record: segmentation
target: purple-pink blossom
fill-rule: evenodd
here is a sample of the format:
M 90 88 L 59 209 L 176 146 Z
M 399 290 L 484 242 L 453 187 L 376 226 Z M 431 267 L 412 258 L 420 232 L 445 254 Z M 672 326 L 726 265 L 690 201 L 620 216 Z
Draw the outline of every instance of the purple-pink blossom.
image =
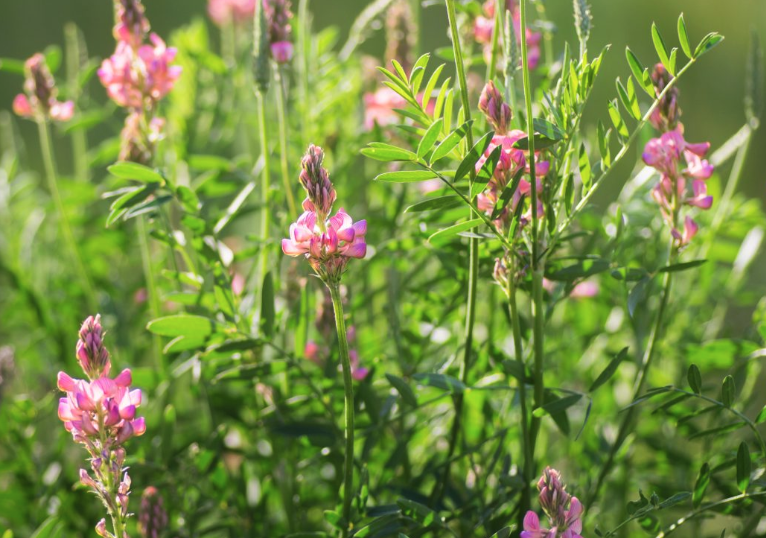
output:
M 290 0 L 262 0 L 268 25 L 269 39 L 273 59 L 278 63 L 285 63 L 290 61 L 293 55 L 292 32 L 290 21 L 293 17 Z
M 582 538 L 582 516 L 584 511 L 582 503 L 575 497 L 566 492 L 565 487 L 562 482 L 560 473 L 554 469 L 547 467 L 538 483 L 540 505 L 547 516 L 549 526 L 545 527 L 541 524 L 540 519 L 534 511 L 528 511 L 524 518 L 523 523 L 524 530 L 520 533 L 520 538 Z
M 36 53 L 25 62 L 25 72 L 24 93 L 19 94 L 14 98 L 13 105 L 14 112 L 21 117 L 33 119 L 37 118 L 61 122 L 69 121 L 74 116 L 74 103 L 70 101 L 62 102 L 57 100 L 58 90 L 52 75 L 49 70 L 44 56 L 40 53 Z
M 125 42 L 134 48 L 139 47 L 150 29 L 149 21 L 144 14 L 144 7 L 139 0 L 119 0 L 116 4 L 116 22 L 113 32 L 115 39 L 119 42 Z
M 212 21 L 217 25 L 222 27 L 227 24 L 246 24 L 253 20 L 256 4 L 256 0 L 209 0 L 208 5 L 208 13 Z

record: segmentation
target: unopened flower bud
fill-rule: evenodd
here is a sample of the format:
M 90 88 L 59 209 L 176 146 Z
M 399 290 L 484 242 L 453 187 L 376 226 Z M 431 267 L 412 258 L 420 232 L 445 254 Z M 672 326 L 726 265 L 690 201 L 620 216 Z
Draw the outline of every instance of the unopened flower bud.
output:
M 139 0 L 119 0 L 116 12 L 116 24 L 113 31 L 116 40 L 128 43 L 133 48 L 138 48 L 142 43 L 150 28 L 149 22 L 144 13 L 144 7 Z
M 100 315 L 96 315 L 95 317 L 91 316 L 86 319 L 81 328 L 79 334 L 80 338 L 76 346 L 77 358 L 83 370 L 89 378 L 96 379 L 108 374 L 110 367 L 109 353 L 103 344 L 103 337 L 104 335 L 100 321 Z
M 668 90 L 659 102 L 657 106 L 650 116 L 650 123 L 658 130 L 662 132 L 668 132 L 674 130 L 678 126 L 681 114 L 681 110 L 678 105 L 679 89 L 675 86 Z M 673 78 L 673 77 L 661 63 L 655 65 L 651 77 L 657 97 L 659 97 Z
M 311 144 L 301 162 L 302 170 L 299 177 L 301 183 L 308 195 L 303 204 L 304 210 L 316 212 L 318 220 L 322 222 L 331 213 L 333 204 L 336 198 L 336 192 L 331 182 L 327 171 L 322 165 L 324 157 L 324 153 L 322 149 Z
M 79 475 L 80 477 L 80 481 L 84 486 L 96 488 L 96 483 L 90 476 L 85 469 L 80 469 Z
M 107 538 L 111 536 L 111 535 L 106 529 L 106 524 L 105 519 L 102 518 L 97 524 L 95 527 L 95 529 L 98 535 L 102 537 Z
M 503 97 L 496 87 L 493 81 L 489 81 L 485 86 L 481 94 L 479 101 L 479 107 L 495 130 L 496 134 L 501 135 L 506 134 L 510 125 L 512 117 L 512 112 L 509 106 L 504 102 Z

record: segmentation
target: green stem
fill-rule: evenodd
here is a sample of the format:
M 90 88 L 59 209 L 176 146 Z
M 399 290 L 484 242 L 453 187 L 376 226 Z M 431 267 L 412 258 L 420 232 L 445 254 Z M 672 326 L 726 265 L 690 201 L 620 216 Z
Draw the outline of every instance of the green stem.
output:
M 648 373 L 653 361 L 663 326 L 664 316 L 670 293 L 672 273 L 666 272 L 664 278 L 660 303 L 655 324 L 650 335 L 649 341 L 642 360 L 642 364 L 637 376 L 632 400 L 636 400 L 640 396 L 647 381 Z M 625 413 L 616 437 L 615 442 L 610 449 L 607 459 L 600 471 L 595 487 L 591 492 L 586 503 L 586 507 L 590 507 L 597 497 L 601 488 L 613 465 L 616 454 L 621 447 L 631 430 L 635 411 L 635 406 L 629 408 Z M 675 248 L 671 246 L 671 253 L 668 264 L 674 263 L 677 253 Z
M 153 319 L 161 318 L 160 298 L 158 293 L 152 265 L 151 254 L 148 238 L 148 231 L 146 225 L 146 219 L 144 215 L 140 215 L 137 219 L 138 235 L 142 263 L 142 267 L 147 288 L 147 295 L 150 312 Z M 161 338 L 154 333 L 152 340 L 155 364 L 158 373 L 165 371 Z
M 766 495 L 766 491 L 759 491 L 761 492 L 749 493 L 744 493 L 711 503 L 692 511 L 672 524 L 666 529 L 657 534 L 655 538 L 664 538 L 675 531 L 686 522 L 706 511 L 742 500 Z
M 256 91 L 260 133 L 260 148 L 264 164 L 262 172 L 261 185 L 261 245 L 259 265 L 260 274 L 259 279 L 260 284 L 259 289 L 263 290 L 263 286 L 268 270 L 268 258 L 271 216 L 270 197 L 270 155 L 269 155 L 264 96 L 262 92 Z M 258 320 L 257 333 L 260 334 L 261 330 L 261 325 L 262 303 L 258 308 L 258 314 L 256 318 Z
M 476 296 L 478 276 L 478 239 L 471 237 L 469 241 L 469 267 L 467 305 L 465 325 L 465 333 L 464 354 L 460 370 L 460 380 L 467 384 L 470 369 L 473 344 L 473 330 L 475 322 L 476 306 Z M 454 0 L 445 0 L 448 16 L 453 45 L 453 50 L 461 95 L 461 99 L 465 121 L 471 121 L 471 112 L 462 51 L 457 23 L 455 4 Z M 464 397 L 461 393 L 454 396 L 455 415 L 450 435 L 447 463 L 441 480 L 437 483 L 432 497 L 437 503 L 440 501 L 449 478 L 451 460 L 456 448 L 462 425 Z M 469 128 L 465 138 L 469 148 L 473 146 L 472 132 Z M 472 170 L 470 178 L 471 185 L 475 178 L 475 174 Z M 469 217 L 474 211 L 470 210 Z
M 543 268 L 540 262 L 538 231 L 539 226 L 538 199 L 535 164 L 534 132 L 530 75 L 528 65 L 528 50 L 526 36 L 527 21 L 526 16 L 526 0 L 520 0 L 520 25 L 523 83 L 526 112 L 527 131 L 529 147 L 528 157 L 530 172 L 532 221 L 531 226 L 532 252 L 531 256 L 532 280 L 533 347 L 534 361 L 533 377 L 534 381 L 534 405 L 536 409 L 544 404 L 544 386 L 543 373 L 544 351 L 544 315 L 542 290 Z M 533 416 L 531 421 L 530 450 L 531 458 L 534 459 L 536 441 L 540 426 L 540 418 Z M 532 479 L 528 476 L 526 480 Z
M 65 28 L 66 57 L 69 98 L 77 105 L 80 95 L 79 79 L 81 68 L 80 36 L 77 26 L 73 23 L 66 23 Z M 83 129 L 74 129 L 71 133 L 75 176 L 78 181 L 89 181 L 89 170 L 87 156 L 87 131 Z
M 530 451 L 531 443 L 529 434 L 528 417 L 529 416 L 526 399 L 526 385 L 525 374 L 526 368 L 524 368 L 521 380 L 518 381 L 519 398 L 521 407 L 522 445 L 524 460 L 524 474 L 521 498 L 521 503 L 519 509 L 519 527 L 523 527 L 523 519 L 531 504 L 531 482 L 534 464 L 533 455 Z M 509 270 L 507 292 L 510 318 L 512 327 L 515 357 L 520 364 L 524 365 L 522 338 L 515 285 L 512 266 Z
M 97 310 L 96 296 L 73 234 L 71 227 L 58 187 L 58 181 L 55 160 L 53 154 L 50 130 L 47 122 L 40 118 L 37 122 L 47 182 L 55 204 L 61 224 L 65 242 L 78 272 L 86 296 L 86 300 L 89 310 L 95 314 Z
M 288 144 L 286 114 L 282 67 L 278 63 L 275 67 L 275 89 L 276 95 L 280 142 L 280 161 L 283 184 L 290 214 L 291 221 L 295 221 L 298 217 L 298 212 L 289 175 L 288 158 L 287 152 Z
M 505 0 L 495 0 L 495 12 L 494 29 L 492 35 L 490 62 L 487 69 L 487 80 L 490 81 L 494 80 L 496 74 L 496 70 L 498 51 L 499 38 L 503 27 L 503 18 L 502 16 L 505 12 Z
M 341 533 L 342 538 L 347 538 L 351 527 L 351 508 L 353 492 L 354 439 L 354 396 L 346 329 L 342 303 L 338 283 L 328 283 L 333 305 L 342 367 L 344 386 L 344 425 L 346 445 L 345 450 L 344 477 L 343 502 L 343 516 L 344 526 Z

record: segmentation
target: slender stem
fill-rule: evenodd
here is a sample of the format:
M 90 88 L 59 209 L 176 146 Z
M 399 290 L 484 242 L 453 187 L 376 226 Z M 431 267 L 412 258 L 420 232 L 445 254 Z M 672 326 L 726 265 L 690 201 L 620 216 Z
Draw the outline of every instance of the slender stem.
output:
M 260 148 L 264 163 L 262 171 L 261 184 L 261 245 L 259 267 L 260 272 L 259 277 L 260 284 L 259 289 L 262 289 L 268 270 L 268 260 L 271 216 L 270 197 L 270 155 L 269 155 L 264 96 L 260 91 L 256 91 L 260 133 Z M 262 303 L 258 308 L 258 315 L 256 318 L 258 321 L 257 332 L 260 333 L 262 307 Z
M 74 262 L 85 293 L 88 307 L 91 312 L 97 312 L 96 296 L 87 271 L 77 246 L 65 208 L 58 187 L 58 180 L 49 127 L 45 120 L 39 118 L 37 122 L 47 182 L 50 191 L 54 199 L 66 245 Z
M 766 491 L 761 491 L 747 494 L 749 493 L 744 493 L 711 503 L 692 511 L 672 524 L 666 529 L 657 534 L 655 538 L 664 538 L 675 531 L 686 522 L 694 518 L 702 513 L 711 509 L 716 508 L 742 500 L 766 495 Z
M 529 162 L 531 190 L 531 203 L 532 221 L 531 225 L 532 251 L 531 265 L 532 269 L 532 298 L 534 367 L 533 371 L 534 385 L 534 404 L 536 408 L 543 405 L 544 397 L 543 365 L 544 359 L 544 315 L 542 289 L 543 269 L 539 256 L 539 244 L 538 231 L 539 227 L 538 198 L 535 164 L 534 132 L 530 76 L 528 64 L 528 51 L 526 35 L 527 20 L 526 15 L 526 0 L 520 0 L 520 25 L 523 83 L 526 111 L 527 131 L 529 147 Z M 531 421 L 530 450 L 531 458 L 534 459 L 536 440 L 540 426 L 540 418 L 533 416 Z M 530 480 L 531 476 L 526 476 L 525 480 Z
M 460 369 L 460 378 L 465 384 L 468 379 L 471 362 L 473 343 L 473 332 L 476 310 L 476 295 L 478 276 L 478 239 L 471 237 L 469 241 L 469 266 L 467 306 L 466 310 L 464 354 Z M 445 0 L 449 21 L 456 67 L 461 95 L 461 99 L 465 121 L 470 121 L 471 113 L 462 49 L 460 43 L 460 35 L 458 30 L 455 4 L 454 0 Z M 450 435 L 447 463 L 441 480 L 436 483 L 433 498 L 436 502 L 440 501 L 449 478 L 451 460 L 456 448 L 462 425 L 464 396 L 461 392 L 454 397 L 455 414 Z M 473 138 L 472 133 L 469 128 L 466 135 L 466 140 L 468 147 L 473 147 Z M 470 184 L 474 182 L 475 174 L 472 170 L 470 178 Z M 473 214 L 472 209 L 469 216 Z
M 653 361 L 663 326 L 664 316 L 670 293 L 672 273 L 666 272 L 664 278 L 661 298 L 656 320 L 644 354 L 641 367 L 637 375 L 632 401 L 640 396 L 647 381 L 648 373 Z M 626 412 L 621 423 L 615 442 L 610 449 L 607 459 L 600 471 L 597 481 L 587 500 L 586 506 L 590 506 L 598 496 L 600 489 L 612 468 L 616 454 L 621 447 L 630 432 L 634 420 L 635 407 L 630 407 Z M 673 264 L 677 253 L 675 248 L 671 246 L 671 254 L 669 258 L 669 264 Z
M 66 54 L 67 75 L 69 92 L 69 97 L 76 105 L 81 93 L 79 83 L 81 66 L 80 36 L 77 26 L 73 23 L 66 23 L 65 28 Z M 85 129 L 78 128 L 71 132 L 75 176 L 78 181 L 89 181 L 89 170 L 87 156 L 87 133 Z
M 148 233 L 145 216 L 142 215 L 137 218 L 138 236 L 142 263 L 142 267 L 147 288 L 147 295 L 150 312 L 153 319 L 158 319 L 161 315 L 160 300 L 153 271 L 151 255 L 148 238 Z M 162 343 L 159 335 L 153 335 L 152 338 L 155 366 L 157 369 L 157 373 L 166 371 L 163 356 Z
M 346 329 L 341 297 L 338 283 L 328 283 L 333 305 L 343 374 L 345 399 L 344 400 L 344 424 L 346 445 L 345 450 L 343 505 L 343 517 L 344 525 L 341 536 L 347 538 L 351 524 L 350 520 L 353 489 L 354 441 L 354 396 Z
M 288 144 L 286 112 L 283 77 L 283 73 L 281 65 L 277 64 L 275 67 L 275 87 L 280 140 L 280 160 L 283 183 L 283 187 L 286 195 L 291 221 L 298 219 L 298 212 L 292 186 L 289 175 L 288 158 L 287 152 Z
M 523 527 L 523 519 L 531 504 L 531 480 L 533 472 L 533 455 L 530 451 L 531 447 L 528 422 L 528 411 L 526 399 L 526 368 L 524 368 L 521 380 L 518 381 L 519 398 L 521 407 L 522 447 L 524 458 L 524 475 L 519 513 L 519 527 Z M 512 268 L 508 278 L 507 294 L 508 298 L 510 320 L 511 320 L 514 345 L 514 350 L 516 361 L 523 365 L 524 363 L 520 323 L 515 285 Z

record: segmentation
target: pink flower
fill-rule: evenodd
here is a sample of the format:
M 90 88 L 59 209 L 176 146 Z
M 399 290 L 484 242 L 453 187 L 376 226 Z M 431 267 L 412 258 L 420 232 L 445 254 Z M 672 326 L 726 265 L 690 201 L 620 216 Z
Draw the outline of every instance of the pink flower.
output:
M 297 256 L 304 254 L 309 260 L 312 266 L 321 264 L 331 259 L 343 257 L 352 258 L 363 258 L 366 254 L 366 245 L 364 237 L 366 233 L 366 221 L 362 220 L 354 223 L 349 215 L 342 208 L 333 216 L 324 223 L 317 223 L 317 214 L 311 211 L 306 211 L 299 217 L 298 221 L 290 226 L 290 239 L 282 239 L 282 248 L 284 253 L 290 256 Z
M 512 119 L 512 112 L 509 106 L 505 103 L 502 95 L 497 89 L 493 81 L 489 81 L 482 91 L 479 101 L 479 107 L 495 130 L 496 134 L 501 135 L 505 135 Z
M 119 42 L 113 55 L 109 58 L 103 61 L 98 73 L 101 83 L 106 87 L 108 96 L 120 106 L 132 108 L 142 108 L 144 95 L 141 78 L 141 73 L 137 66 L 138 62 L 133 48 L 127 42 Z
M 349 358 L 351 366 L 351 373 L 354 380 L 360 381 L 364 380 L 369 373 L 369 369 L 361 366 L 359 357 L 358 353 L 355 349 L 349 350 Z
M 319 354 L 320 348 L 318 344 L 314 341 L 310 341 L 306 343 L 304 350 L 304 356 L 309 360 L 315 363 L 319 361 Z
M 293 50 L 291 41 L 292 31 L 290 20 L 293 16 L 291 9 L 291 4 L 289 0 L 262 0 L 266 18 L 268 22 L 269 40 L 271 46 L 272 56 L 277 63 L 286 63 L 291 59 Z
M 170 66 L 178 51 L 173 47 L 168 48 L 160 37 L 153 33 L 150 37 L 153 46 L 145 45 L 138 49 L 138 56 L 143 63 L 145 76 L 144 94 L 157 101 L 166 95 L 172 89 L 182 70 L 181 66 Z
M 279 41 L 271 44 L 271 52 L 274 59 L 277 63 L 287 63 L 292 59 L 293 55 L 293 44 L 288 41 Z
M 677 244 L 680 247 L 688 245 L 697 233 L 699 228 L 697 223 L 690 217 L 686 215 L 684 223 L 684 230 L 681 232 L 675 228 L 672 229 L 671 233 Z
M 398 116 L 394 109 L 404 109 L 407 105 L 407 101 L 393 90 L 387 87 L 383 87 L 372 93 L 368 93 L 364 95 L 365 112 L 364 126 L 365 130 L 369 130 L 373 129 L 375 125 L 382 127 L 396 123 L 398 120 Z
M 256 0 L 209 0 L 208 5 L 208 13 L 212 21 L 219 26 L 223 26 L 230 23 L 239 24 L 246 24 L 253 20 L 256 4 Z
M 519 538 L 581 538 L 583 507 L 579 500 L 567 493 L 561 481 L 561 477 L 558 471 L 547 467 L 538 483 L 538 488 L 540 492 L 539 498 L 541 506 L 548 517 L 550 528 L 546 528 L 541 525 L 538 515 L 532 511 L 528 511 L 523 521 L 523 529 Z
M 136 48 L 140 46 L 146 34 L 150 28 L 148 20 L 144 14 L 144 7 L 139 0 L 119 0 L 116 13 L 117 23 L 114 28 L 113 33 L 116 40 L 127 43 L 131 47 Z
M 13 103 L 13 107 L 14 113 L 22 117 L 32 117 L 34 113 L 31 105 L 25 94 L 18 94 L 14 99 Z
M 104 334 L 100 321 L 100 315 L 96 315 L 95 317 L 91 316 L 84 321 L 79 332 L 79 338 L 76 348 L 76 355 L 81 367 L 86 375 L 92 379 L 108 375 L 111 365 L 109 357 L 109 353 L 103 343 L 103 338 Z
M 484 16 L 479 16 L 475 19 L 473 32 L 477 42 L 484 45 L 483 51 L 485 60 L 489 63 L 491 61 L 492 49 L 492 37 L 494 30 L 494 26 L 495 4 L 494 0 L 488 0 L 483 4 Z M 542 38 L 542 34 L 538 32 L 533 32 L 528 26 L 526 29 L 526 36 L 528 55 L 528 65 L 529 69 L 535 69 L 539 64 L 541 56 L 540 43 Z M 506 6 L 512 15 L 514 29 L 517 45 L 521 45 L 521 36 L 520 11 L 517 2 L 512 0 L 508 0 Z M 499 48 L 502 50 L 502 43 Z

